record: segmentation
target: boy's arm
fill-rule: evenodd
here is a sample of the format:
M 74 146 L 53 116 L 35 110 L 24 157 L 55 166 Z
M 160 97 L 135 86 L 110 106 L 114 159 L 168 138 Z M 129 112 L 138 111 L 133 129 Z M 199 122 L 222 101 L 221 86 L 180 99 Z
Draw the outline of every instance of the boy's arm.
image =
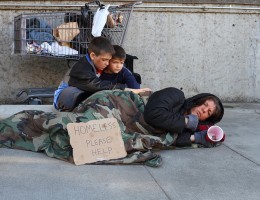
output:
M 85 58 L 81 58 L 72 68 L 69 74 L 69 78 L 68 85 L 71 86 L 76 87 L 84 91 L 91 92 L 96 92 L 102 90 L 120 89 L 124 90 L 125 88 L 125 84 L 111 84 L 113 83 L 107 81 L 103 81 L 99 78 L 97 76 L 94 70 L 92 65 L 90 63 L 89 64 Z
M 94 92 L 102 90 L 120 89 L 124 90 L 125 88 L 125 84 L 111 84 L 113 83 L 107 81 L 103 81 L 99 78 L 97 76 L 92 66 L 84 59 L 80 59 L 72 68 L 69 74 L 69 76 L 68 85 L 71 86 L 76 87 L 84 91 L 90 92 Z
M 123 81 L 126 85 L 128 88 L 139 89 L 140 89 L 140 84 L 138 83 L 137 82 L 134 76 L 127 68 L 123 67 L 122 71 L 123 75 Z
M 123 90 L 126 88 L 125 84 L 113 84 L 109 81 L 103 80 L 103 81 L 99 78 L 93 73 L 95 75 L 89 74 L 88 75 L 90 76 L 86 76 L 82 79 L 80 79 L 76 77 L 71 76 L 69 81 L 69 85 L 72 86 L 76 87 L 84 91 L 93 92 L 99 91 L 102 90 L 106 90 L 119 89 Z

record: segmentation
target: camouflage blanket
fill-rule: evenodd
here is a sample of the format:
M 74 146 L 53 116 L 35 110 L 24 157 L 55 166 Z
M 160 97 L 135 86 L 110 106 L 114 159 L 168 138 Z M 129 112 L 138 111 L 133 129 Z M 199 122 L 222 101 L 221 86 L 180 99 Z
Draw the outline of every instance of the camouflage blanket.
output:
M 145 123 L 143 115 L 145 105 L 148 94 L 139 95 L 129 92 L 117 90 L 111 91 L 101 91 L 96 93 L 84 101 L 76 108 L 71 112 L 50 113 L 34 110 L 24 111 L 20 112 L 0 121 L 0 147 L 4 147 L 18 149 L 27 150 L 37 152 L 45 152 L 48 156 L 67 161 L 73 162 L 72 151 L 66 126 L 68 123 L 87 122 L 96 119 L 108 118 L 112 117 L 117 119 L 119 124 L 127 155 L 125 158 L 99 162 L 102 164 L 124 164 L 143 163 L 149 166 L 156 167 L 161 165 L 162 161 L 160 154 L 154 153 L 154 149 L 164 149 L 171 148 L 177 138 L 177 134 L 167 133 L 157 130 Z

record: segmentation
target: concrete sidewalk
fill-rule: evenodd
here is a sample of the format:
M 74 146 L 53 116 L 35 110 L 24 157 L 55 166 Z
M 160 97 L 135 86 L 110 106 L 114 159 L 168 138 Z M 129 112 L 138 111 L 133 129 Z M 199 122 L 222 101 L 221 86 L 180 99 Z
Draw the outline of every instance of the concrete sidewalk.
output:
M 91 165 L 77 166 L 55 159 L 49 158 L 45 154 L 0 148 L 0 199 L 5 200 L 20 199 L 18 200 L 39 199 L 58 199 L 62 200 L 69 199 L 106 199 L 110 200 L 119 199 L 147 199 L 202 200 L 260 200 L 260 136 L 259 132 L 260 124 L 260 104 L 226 104 L 224 119 L 218 124 L 223 128 L 227 135 L 226 140 L 220 147 L 209 149 L 190 149 L 163 151 L 161 153 L 164 162 L 162 166 L 158 168 L 152 168 L 140 165 L 117 166 L 109 165 Z M 36 109 L 48 111 L 53 111 L 52 106 L 11 106 L 5 105 L 0 107 L 0 117 L 5 117 L 23 109 Z

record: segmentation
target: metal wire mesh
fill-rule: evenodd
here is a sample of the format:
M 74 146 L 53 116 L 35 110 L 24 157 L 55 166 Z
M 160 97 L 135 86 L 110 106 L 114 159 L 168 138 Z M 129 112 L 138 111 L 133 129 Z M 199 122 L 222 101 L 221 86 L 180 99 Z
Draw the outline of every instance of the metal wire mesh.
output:
M 96 6 L 90 6 L 87 4 L 78 11 L 68 12 L 42 13 L 33 13 L 18 15 L 14 20 L 14 53 L 24 55 L 32 55 L 50 57 L 60 57 L 68 59 L 77 59 L 86 54 L 88 45 L 93 37 L 91 33 L 92 29 L 93 21 L 94 16 L 98 7 Z M 109 13 L 110 24 L 108 19 L 101 35 L 108 38 L 113 44 L 121 45 L 123 44 L 128 24 L 132 11 L 134 4 L 135 3 L 118 6 L 109 6 Z

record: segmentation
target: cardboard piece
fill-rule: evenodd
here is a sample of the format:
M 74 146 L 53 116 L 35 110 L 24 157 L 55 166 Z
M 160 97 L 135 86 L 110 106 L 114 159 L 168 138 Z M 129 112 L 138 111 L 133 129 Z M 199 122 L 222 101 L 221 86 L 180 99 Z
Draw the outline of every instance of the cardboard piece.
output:
M 70 23 L 65 23 L 60 25 L 56 28 L 53 29 L 53 35 L 59 43 L 62 46 L 66 46 L 70 47 L 70 41 L 80 33 L 77 22 L 68 22 Z
M 70 138 L 70 143 L 73 149 L 73 155 L 74 161 L 76 165 L 80 165 L 88 163 L 93 163 L 98 161 L 114 159 L 125 157 L 127 155 L 121 133 L 119 125 L 115 118 L 105 118 L 107 119 L 93 120 L 86 123 L 71 123 L 67 124 L 67 128 Z

